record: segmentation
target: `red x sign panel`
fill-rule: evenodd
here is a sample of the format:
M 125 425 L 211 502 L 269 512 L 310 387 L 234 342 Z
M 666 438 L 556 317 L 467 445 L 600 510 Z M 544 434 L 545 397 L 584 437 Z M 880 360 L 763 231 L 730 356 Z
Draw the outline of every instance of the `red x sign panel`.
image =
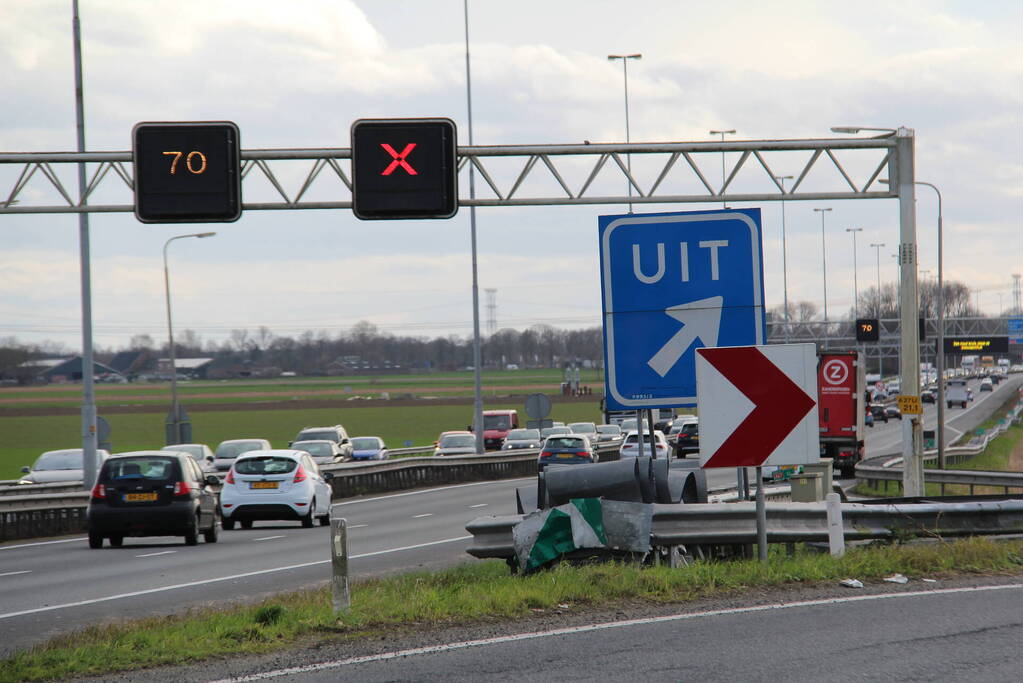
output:
M 392 119 L 364 120 L 355 121 L 352 127 L 352 206 L 354 214 L 361 219 L 448 218 L 455 214 L 458 204 L 456 127 L 450 119 Z
M 734 467 L 805 464 L 818 461 L 820 454 L 817 408 L 817 362 L 815 346 L 811 343 L 781 345 L 708 348 L 698 349 L 696 363 L 697 390 L 700 420 L 700 453 L 702 467 Z

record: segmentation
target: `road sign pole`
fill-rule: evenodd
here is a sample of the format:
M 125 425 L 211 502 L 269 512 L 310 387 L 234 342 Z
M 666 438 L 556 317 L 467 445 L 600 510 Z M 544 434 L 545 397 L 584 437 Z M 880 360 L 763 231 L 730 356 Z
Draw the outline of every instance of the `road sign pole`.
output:
M 643 415 L 643 410 L 636 410 L 637 430 L 637 456 L 642 458 L 644 449 L 644 436 L 642 427 Z

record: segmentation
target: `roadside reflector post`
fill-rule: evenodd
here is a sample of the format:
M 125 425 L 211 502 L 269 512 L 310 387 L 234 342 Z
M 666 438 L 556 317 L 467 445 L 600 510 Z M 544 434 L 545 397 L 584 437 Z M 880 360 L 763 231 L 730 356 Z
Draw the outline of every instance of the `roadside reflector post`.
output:
M 763 482 L 762 466 L 757 466 L 755 471 L 757 480 L 756 495 L 755 503 L 757 534 L 758 556 L 760 561 L 767 561 L 766 513 L 765 494 Z
M 843 557 L 845 552 L 844 531 L 840 498 L 838 493 L 831 492 L 825 496 L 826 506 L 830 555 L 837 557 Z
M 348 570 L 347 520 L 338 516 L 340 512 L 337 505 L 332 505 L 330 517 L 331 541 L 332 579 L 333 608 L 335 615 L 339 614 L 350 608 Z

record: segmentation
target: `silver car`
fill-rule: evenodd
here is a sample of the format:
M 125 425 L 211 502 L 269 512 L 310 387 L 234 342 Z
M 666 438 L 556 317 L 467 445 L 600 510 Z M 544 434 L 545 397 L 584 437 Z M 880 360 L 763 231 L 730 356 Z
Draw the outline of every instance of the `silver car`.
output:
M 74 448 L 43 452 L 31 467 L 24 466 L 21 471 L 26 475 L 19 480 L 18 484 L 37 484 L 67 482 L 79 482 L 84 480 L 83 448 Z M 110 455 L 108 451 L 101 449 L 97 449 L 97 471 Z
M 163 447 L 161 450 L 183 452 L 189 454 L 200 468 L 203 472 L 213 471 L 214 453 L 206 444 L 194 443 L 192 444 L 176 444 Z
M 223 472 L 229 470 L 238 456 L 249 451 L 262 450 L 271 450 L 272 446 L 268 440 L 255 438 L 226 440 L 220 443 L 215 451 L 213 465 L 214 470 Z

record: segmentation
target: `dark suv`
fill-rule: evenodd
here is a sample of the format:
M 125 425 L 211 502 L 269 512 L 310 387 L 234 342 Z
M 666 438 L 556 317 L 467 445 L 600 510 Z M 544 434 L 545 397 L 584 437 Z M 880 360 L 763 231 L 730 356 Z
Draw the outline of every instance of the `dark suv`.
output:
M 682 425 L 676 436 L 676 440 L 674 445 L 676 457 L 683 457 L 690 453 L 698 453 L 700 449 L 699 438 L 699 427 L 698 422 L 687 422 Z
M 112 547 L 121 547 L 125 536 L 184 536 L 186 545 L 197 545 L 200 532 L 207 543 L 217 542 L 218 533 L 217 494 L 212 487 L 220 484 L 217 476 L 204 474 L 192 458 L 184 453 L 161 451 L 139 451 L 116 455 L 106 460 L 99 472 L 87 509 L 88 536 L 90 548 L 101 548 L 106 537 Z
M 319 440 L 327 440 L 335 442 L 341 451 L 340 456 L 341 460 L 350 460 L 352 456 L 352 446 L 348 435 L 345 429 L 342 425 L 338 425 L 319 427 L 306 427 L 301 430 L 293 440 L 289 443 L 289 447 L 293 444 L 300 441 Z

